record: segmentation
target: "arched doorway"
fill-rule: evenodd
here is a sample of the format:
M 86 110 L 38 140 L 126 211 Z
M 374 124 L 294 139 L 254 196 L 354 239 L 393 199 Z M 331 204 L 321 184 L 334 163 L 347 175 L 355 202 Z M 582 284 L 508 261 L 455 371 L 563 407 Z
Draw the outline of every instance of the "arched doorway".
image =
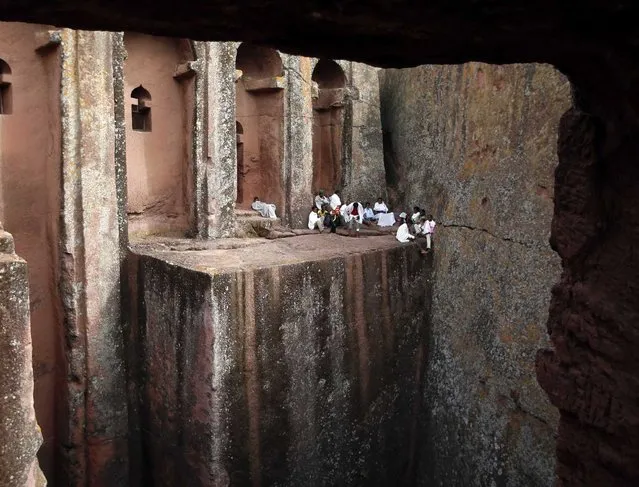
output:
M 283 83 L 283 65 L 279 54 L 273 49 L 242 43 L 237 51 L 236 68 L 242 72 L 236 88 L 236 109 L 237 117 L 236 128 L 238 136 L 238 160 L 237 201 L 238 207 L 248 208 L 255 196 L 270 203 L 274 203 L 281 209 L 283 205 L 283 191 L 281 174 L 281 163 L 283 152 L 283 118 L 284 114 Z
M 346 77 L 342 69 L 335 61 L 321 59 L 317 64 L 312 75 L 312 79 L 318 86 L 319 92 L 317 97 L 313 102 L 313 191 L 316 192 L 321 189 L 331 192 L 340 184 L 342 176 L 342 143 L 344 112 L 344 89 L 346 85 Z

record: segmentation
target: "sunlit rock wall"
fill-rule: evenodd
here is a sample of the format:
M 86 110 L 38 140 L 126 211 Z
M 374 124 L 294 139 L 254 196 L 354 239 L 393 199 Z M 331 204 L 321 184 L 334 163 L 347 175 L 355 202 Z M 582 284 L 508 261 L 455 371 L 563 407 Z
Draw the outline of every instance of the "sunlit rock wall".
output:
M 148 253 L 136 257 L 138 277 L 138 331 L 142 357 L 141 406 L 146 462 L 144 485 L 163 486 L 323 486 L 370 486 L 413 485 L 416 453 L 421 439 L 416 427 L 424 362 L 427 355 L 430 261 L 422 256 L 415 245 L 396 246 L 364 254 L 354 253 L 273 267 L 214 272 L 199 264 L 183 265 L 177 252 Z
M 553 172 L 557 162 L 556 149 L 559 119 L 570 105 L 570 88 L 566 79 L 549 66 L 531 65 L 496 66 L 469 64 L 458 66 L 428 66 L 405 70 L 387 70 L 381 74 L 382 121 L 385 139 L 385 160 L 391 200 L 395 205 L 425 207 L 440 224 L 435 236 L 433 305 L 431 317 L 433 334 L 424 390 L 423 435 L 428 441 L 420 456 L 420 485 L 447 485 L 546 486 L 553 485 L 557 413 L 537 383 L 534 370 L 535 352 L 547 344 L 546 324 L 551 287 L 559 280 L 560 262 L 548 244 L 553 203 Z

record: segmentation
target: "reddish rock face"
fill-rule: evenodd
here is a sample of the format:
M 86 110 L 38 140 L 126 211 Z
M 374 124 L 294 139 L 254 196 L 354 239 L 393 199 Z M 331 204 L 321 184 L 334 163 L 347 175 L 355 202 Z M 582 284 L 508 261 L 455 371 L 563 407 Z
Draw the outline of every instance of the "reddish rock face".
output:
M 342 180 L 343 142 L 343 133 L 346 77 L 341 67 L 334 61 L 323 59 L 316 64 L 311 79 L 318 84 L 318 95 L 313 104 L 313 188 L 314 194 L 321 189 L 328 195 L 341 186 Z
M 237 205 L 242 208 L 249 208 L 255 196 L 263 201 L 274 204 L 281 210 L 284 205 L 284 194 L 281 181 L 281 173 L 284 139 L 284 98 L 283 83 L 279 81 L 284 74 L 282 61 L 277 51 L 244 43 L 237 49 L 236 68 L 242 72 L 242 77 L 236 82 L 236 106 L 237 128 L 241 129 L 240 139 L 241 145 L 238 159 L 237 196 Z
M 33 340 L 35 403 L 39 423 L 44 433 L 45 441 L 40 453 L 43 471 L 53 476 L 53 450 L 57 440 L 56 399 L 60 397 L 61 347 L 58 339 L 62 322 L 61 303 L 57 288 L 57 278 L 60 201 L 60 157 L 61 137 L 59 89 L 60 81 L 60 57 L 56 48 L 36 52 L 36 34 L 47 30 L 45 26 L 3 23 L 0 28 L 0 43 L 3 47 L 1 56 L 10 72 L 2 74 L 6 89 L 3 109 L 0 115 L 0 138 L 2 149 L 0 157 L 0 172 L 2 183 L 0 190 L 0 220 L 14 237 L 18 254 L 28 262 L 29 280 L 29 298 L 31 305 L 31 329 Z
M 189 207 L 192 195 L 190 190 L 191 158 L 189 149 L 194 101 L 193 80 L 173 77 L 179 65 L 193 60 L 189 42 L 166 38 L 127 33 L 123 36 L 127 56 L 124 67 L 124 107 L 126 130 L 126 146 L 129 229 L 131 233 L 172 233 L 184 234 L 189 228 Z M 139 92 L 144 92 L 140 99 L 133 97 Z M 139 100 L 146 106 L 138 108 Z

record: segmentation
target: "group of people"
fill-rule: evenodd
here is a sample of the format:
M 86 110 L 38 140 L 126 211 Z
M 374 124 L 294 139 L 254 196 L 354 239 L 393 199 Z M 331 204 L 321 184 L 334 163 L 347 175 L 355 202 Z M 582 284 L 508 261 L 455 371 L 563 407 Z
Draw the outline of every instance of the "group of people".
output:
M 387 206 L 384 202 L 382 198 L 378 199 L 374 206 L 367 202 L 363 204 L 359 201 L 355 201 L 347 204 L 342 204 L 340 191 L 336 189 L 330 197 L 326 196 L 322 189 L 315 195 L 314 204 L 309 214 L 308 225 L 308 229 L 318 229 L 321 233 L 325 228 L 329 228 L 331 233 L 335 233 L 338 226 L 343 226 L 347 227 L 358 235 L 362 225 L 380 224 L 384 215 L 390 215 L 392 219 L 391 225 L 395 224 L 394 215 L 390 214 Z
M 426 238 L 427 245 L 427 249 L 431 249 L 432 239 L 436 224 L 431 214 L 427 215 L 425 210 L 418 207 L 414 207 L 413 213 L 409 219 L 405 212 L 399 213 L 400 225 L 396 234 L 396 239 L 401 242 L 404 243 L 414 239 L 418 237 L 422 237 Z M 408 225 L 410 220 L 411 226 Z
M 317 229 L 321 233 L 327 228 L 334 234 L 338 226 L 345 226 L 358 237 L 360 229 L 363 225 L 393 226 L 396 222 L 394 215 L 380 196 L 372 207 L 368 201 L 363 205 L 358 201 L 342 204 L 340 190 L 335 190 L 331 196 L 327 197 L 322 189 L 314 197 L 314 203 L 308 218 L 308 229 Z M 399 214 L 399 226 L 396 232 L 396 239 L 400 242 L 405 243 L 420 237 L 426 238 L 427 249 L 431 249 L 432 239 L 436 224 L 432 216 L 422 209 L 416 206 L 409 218 L 405 211 Z M 277 219 L 275 205 L 260 201 L 258 197 L 255 197 L 251 207 L 265 218 Z
M 369 202 L 363 203 L 356 201 L 346 204 L 342 203 L 339 190 L 335 190 L 330 197 L 326 196 L 323 190 L 319 190 L 314 199 L 314 203 L 308 218 L 308 229 L 316 229 L 323 233 L 324 228 L 329 228 L 331 233 L 335 233 L 338 226 L 346 226 L 358 236 L 361 226 L 376 224 L 380 226 L 391 226 L 395 224 L 394 213 L 390 212 L 382 197 L 378 198 L 373 207 Z M 405 212 L 399 213 L 400 224 L 396 234 L 397 240 L 403 243 L 407 242 L 417 237 L 425 237 L 427 242 L 427 248 L 431 249 L 432 236 L 436 224 L 432 216 L 416 206 L 409 220 Z

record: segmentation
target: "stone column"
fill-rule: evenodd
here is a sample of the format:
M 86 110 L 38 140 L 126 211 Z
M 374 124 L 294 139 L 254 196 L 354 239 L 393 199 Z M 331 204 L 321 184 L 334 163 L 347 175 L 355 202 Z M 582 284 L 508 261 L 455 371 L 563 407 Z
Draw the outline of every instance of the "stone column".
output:
M 206 88 L 202 91 L 196 87 L 196 93 L 206 93 L 204 130 L 207 130 L 205 149 L 206 159 L 201 163 L 204 167 L 196 181 L 199 193 L 198 200 L 204 202 L 204 209 L 198 217 L 198 235 L 203 238 L 229 237 L 234 235 L 237 168 L 235 133 L 235 90 L 234 81 L 236 48 L 232 42 L 207 42 L 205 77 Z M 202 129 L 198 126 L 196 131 Z
M 349 87 L 348 92 L 348 102 L 346 107 L 344 133 L 344 166 L 343 171 L 344 193 L 349 199 L 373 202 L 378 196 L 385 194 L 386 190 L 379 94 L 378 68 L 355 62 L 340 63 L 347 74 Z
M 32 344 L 30 330 L 29 293 L 27 267 L 26 262 L 15 254 L 13 237 L 2 229 L 0 224 L 0 417 L 0 484 L 4 487 L 31 487 L 47 485 L 38 466 L 36 455 L 43 440 L 36 421 L 33 400 Z
M 64 359 L 67 368 L 64 406 L 60 443 L 64 446 L 60 454 L 63 469 L 61 483 L 68 486 L 128 486 L 127 410 L 123 337 L 120 321 L 120 233 L 118 225 L 118 192 L 116 188 L 116 162 L 113 51 L 115 39 L 111 33 L 63 30 L 62 38 L 62 190 L 60 291 L 63 301 L 64 325 Z
M 312 141 L 312 126 L 313 122 L 312 103 L 312 60 L 308 58 L 283 54 L 282 57 L 287 79 L 287 84 L 285 106 L 285 147 L 284 162 L 282 166 L 285 190 L 286 206 L 283 213 L 285 223 L 293 227 L 303 227 L 306 222 L 310 206 L 313 200 L 312 190 L 313 164 Z

